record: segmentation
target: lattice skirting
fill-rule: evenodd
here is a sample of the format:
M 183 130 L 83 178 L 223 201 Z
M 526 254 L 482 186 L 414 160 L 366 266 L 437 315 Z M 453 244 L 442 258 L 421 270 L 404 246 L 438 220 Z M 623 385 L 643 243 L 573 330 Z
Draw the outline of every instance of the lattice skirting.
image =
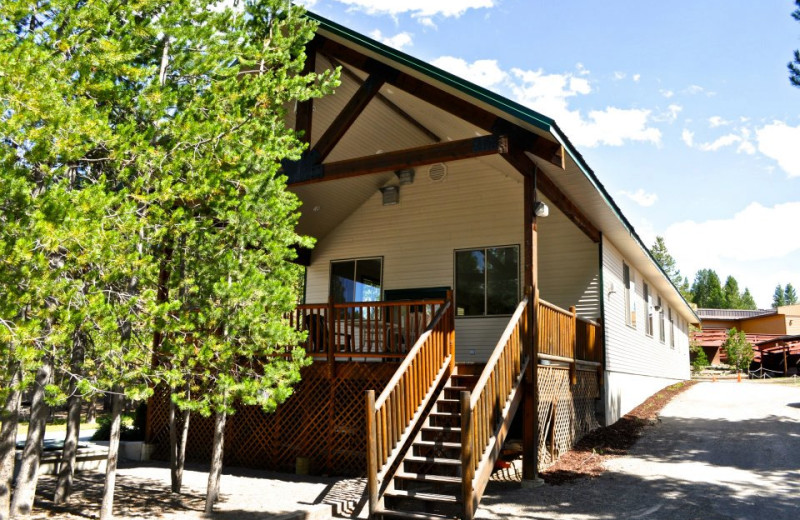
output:
M 296 386 L 294 394 L 272 414 L 266 414 L 257 406 L 236 406 L 236 413 L 228 417 L 225 431 L 224 464 L 229 465 L 294 472 L 299 459 L 307 459 L 310 471 L 319 474 L 344 475 L 363 475 L 366 467 L 365 450 L 365 390 L 373 389 L 380 393 L 397 368 L 397 363 L 352 363 L 337 363 L 335 378 L 330 379 L 326 363 L 316 363 L 303 369 L 301 382 Z M 148 408 L 148 441 L 156 445 L 152 458 L 166 460 L 169 452 L 168 396 L 165 390 L 151 397 Z M 191 417 L 186 452 L 187 460 L 205 462 L 210 460 L 213 432 L 213 418 L 204 418 L 196 414 Z
M 539 453 L 538 465 L 540 470 L 544 469 L 556 462 L 559 457 L 568 450 L 582 437 L 599 425 L 594 414 L 595 401 L 599 396 L 598 376 L 596 371 L 576 370 L 576 385 L 571 385 L 569 368 L 564 367 L 539 365 L 538 370 L 538 381 L 539 403 L 538 407 L 539 429 Z

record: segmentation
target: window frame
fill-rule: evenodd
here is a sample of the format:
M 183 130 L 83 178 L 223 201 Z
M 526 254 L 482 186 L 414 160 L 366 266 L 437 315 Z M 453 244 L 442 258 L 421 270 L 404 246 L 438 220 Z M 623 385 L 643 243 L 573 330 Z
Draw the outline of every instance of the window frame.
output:
M 516 297 L 517 303 L 513 305 L 515 310 L 520 300 L 521 290 L 521 260 L 520 256 L 521 250 L 520 244 L 507 244 L 503 245 L 496 245 L 477 247 L 462 248 L 453 250 L 453 294 L 454 316 L 458 319 L 478 319 L 513 316 L 514 309 L 510 313 L 496 314 L 488 314 L 488 280 L 489 272 L 488 268 L 484 269 L 483 314 L 458 315 L 458 280 L 457 257 L 458 253 L 482 251 L 485 259 L 488 250 L 497 249 L 507 249 L 512 248 L 516 250 L 516 256 L 517 268 L 515 273 L 516 277 Z
M 650 297 L 651 299 L 649 284 L 643 280 L 643 295 L 644 305 L 646 310 L 645 321 L 645 334 L 649 337 L 653 337 L 653 310 L 651 304 Z
M 670 345 L 671 349 L 675 350 L 675 332 L 674 315 L 670 306 L 668 309 L 668 318 L 670 325 Z
M 665 316 L 664 307 L 662 304 L 662 300 L 661 296 L 658 296 L 659 316 L 659 339 L 662 344 L 666 344 L 666 340 L 665 333 L 666 335 L 665 326 Z
M 624 309 L 626 325 L 637 330 L 635 304 L 635 276 L 629 265 L 624 261 L 622 262 L 623 270 L 623 275 Z
M 383 301 L 384 283 L 383 284 L 384 267 L 384 256 L 366 256 L 364 257 L 355 257 L 331 260 L 329 264 L 329 299 L 333 301 L 333 270 L 334 264 L 350 262 L 353 262 L 353 279 L 355 283 L 355 276 L 357 272 L 357 265 L 359 261 L 376 260 L 380 261 L 380 272 L 379 289 L 380 293 L 377 301 Z M 365 303 L 362 301 L 354 301 L 334 302 L 335 303 Z

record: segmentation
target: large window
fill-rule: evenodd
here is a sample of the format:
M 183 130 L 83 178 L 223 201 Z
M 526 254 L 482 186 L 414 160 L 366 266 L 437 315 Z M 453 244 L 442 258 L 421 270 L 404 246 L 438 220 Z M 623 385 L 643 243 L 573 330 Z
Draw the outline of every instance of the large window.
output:
M 673 350 L 675 347 L 675 328 L 672 310 L 671 308 L 668 308 L 668 317 L 670 325 L 670 345 Z
M 660 336 L 660 342 L 665 344 L 665 311 L 662 305 L 662 300 L 660 296 L 658 298 L 659 314 Z
M 368 258 L 331 262 L 330 293 L 334 303 L 367 302 L 375 302 L 381 300 L 382 274 L 382 258 Z
M 626 324 L 636 329 L 636 314 L 635 291 L 635 286 L 633 274 L 627 264 L 623 263 L 623 274 L 624 296 L 625 314 Z
M 507 246 L 456 251 L 455 256 L 456 316 L 467 316 L 509 315 L 513 313 L 519 300 L 519 246 Z

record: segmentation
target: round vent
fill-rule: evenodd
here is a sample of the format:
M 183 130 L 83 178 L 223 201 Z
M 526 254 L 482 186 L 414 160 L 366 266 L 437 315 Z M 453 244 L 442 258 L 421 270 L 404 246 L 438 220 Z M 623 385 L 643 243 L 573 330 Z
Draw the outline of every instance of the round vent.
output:
M 445 179 L 447 173 L 447 169 L 445 163 L 438 163 L 430 166 L 428 171 L 430 179 L 435 182 L 439 182 Z

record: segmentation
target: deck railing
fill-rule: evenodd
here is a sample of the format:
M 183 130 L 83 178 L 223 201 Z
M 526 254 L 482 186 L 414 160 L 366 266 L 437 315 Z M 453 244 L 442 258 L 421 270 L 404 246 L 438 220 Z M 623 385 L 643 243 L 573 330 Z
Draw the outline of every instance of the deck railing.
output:
M 584 361 L 594 363 L 602 363 L 602 336 L 600 324 L 593 321 L 577 317 L 575 307 L 566 310 L 545 301 L 539 299 L 538 312 L 538 353 L 540 358 L 548 358 L 564 361 Z
M 528 332 L 528 299 L 526 298 L 518 306 L 471 393 L 467 391 L 461 393 L 462 494 L 465 518 L 472 518 L 475 506 L 479 501 L 500 451 L 505 434 L 499 426 L 514 413 L 509 408 L 519 403 L 512 396 L 517 390 L 529 359 L 525 357 L 530 336 Z
M 299 304 L 289 320 L 297 329 L 309 332 L 304 346 L 308 355 L 317 358 L 326 357 L 331 360 L 376 358 L 402 360 L 417 341 L 433 318 L 446 302 L 442 299 L 412 301 L 309 304 Z
M 367 390 L 366 396 L 368 479 L 370 513 L 377 509 L 379 500 L 378 489 L 385 475 L 397 459 L 400 449 L 413 431 L 441 381 L 449 377 L 455 362 L 454 325 L 451 298 L 448 297 L 427 328 L 420 336 L 378 398 L 376 400 L 374 390 Z

